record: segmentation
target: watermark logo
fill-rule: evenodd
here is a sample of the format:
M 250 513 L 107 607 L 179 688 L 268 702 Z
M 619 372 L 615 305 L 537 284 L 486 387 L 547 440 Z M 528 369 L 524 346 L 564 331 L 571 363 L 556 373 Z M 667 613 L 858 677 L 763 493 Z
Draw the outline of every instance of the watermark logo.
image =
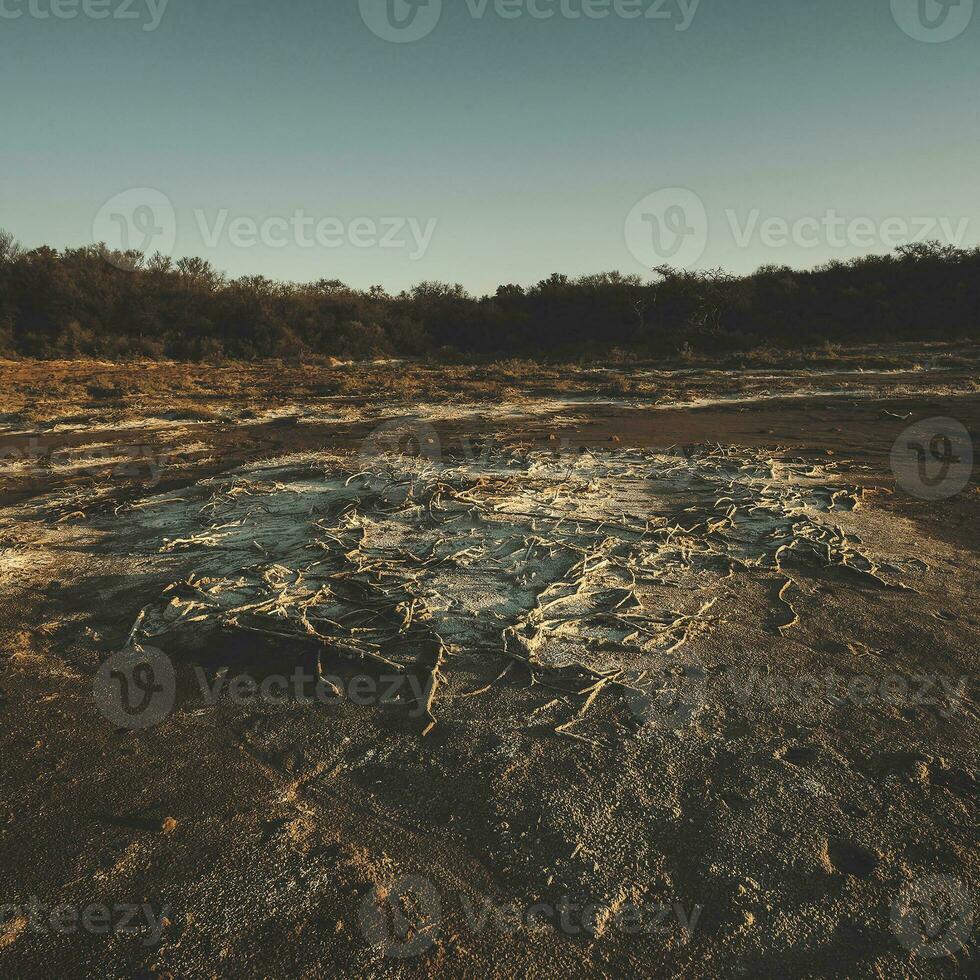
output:
M 192 212 L 201 247 L 210 250 L 226 245 L 236 249 L 266 248 L 276 250 L 287 248 L 336 250 L 341 248 L 399 250 L 407 251 L 410 261 L 418 261 L 427 254 L 438 226 L 438 219 L 410 216 L 356 217 L 352 219 L 312 215 L 302 208 L 289 213 L 257 217 L 221 208 L 210 211 L 198 208 Z M 172 258 L 179 230 L 174 204 L 161 191 L 149 188 L 135 188 L 117 195 L 103 205 L 93 221 L 93 240 L 106 244 L 108 261 L 129 272 L 140 267 L 145 256 L 156 253 Z
M 364 473 L 371 476 L 373 489 L 382 490 L 402 481 L 407 474 L 409 478 L 406 493 L 411 495 L 413 482 L 411 475 L 404 472 L 404 467 L 397 462 L 400 456 L 439 464 L 443 461 L 443 448 L 439 435 L 431 425 L 417 418 L 403 418 L 388 421 L 374 429 L 362 442 L 358 456 L 358 465 Z
M 974 0 L 891 0 L 891 8 L 894 19 L 903 32 L 915 40 L 928 43 L 943 43 L 959 37 L 970 25 L 974 12 Z
M 105 243 L 110 250 L 109 260 L 118 267 L 129 270 L 133 268 L 132 253 L 172 255 L 176 244 L 177 222 L 174 206 L 167 196 L 158 190 L 150 188 L 134 188 L 116 195 L 104 204 L 95 217 L 92 230 L 94 241 Z
M 427 37 L 438 25 L 442 12 L 443 0 L 359 0 L 361 17 L 366 25 L 375 35 L 383 40 L 394 43 L 411 43 Z
M 68 936 L 84 933 L 97 936 L 144 935 L 143 944 L 148 947 L 158 945 L 169 922 L 170 910 L 166 905 L 158 913 L 148 902 L 141 905 L 135 903 L 93 904 L 82 907 L 70 904 L 49 907 L 33 896 L 26 904 L 0 904 L 0 935 L 15 936 L 25 931 L 37 934 Z
M 132 479 L 142 481 L 145 486 L 157 486 L 162 473 L 169 465 L 169 454 L 158 452 L 150 445 L 71 447 L 45 447 L 36 436 L 31 436 L 25 446 L 0 446 L 0 471 L 27 478 L 33 481 L 49 480 L 62 476 L 87 476 L 97 479 Z
M 222 701 L 242 708 L 257 704 L 280 708 L 290 705 L 306 706 L 338 704 L 343 699 L 359 707 L 378 708 L 397 704 L 410 706 L 407 714 L 414 719 L 425 714 L 424 702 L 427 680 L 411 672 L 382 673 L 379 677 L 361 673 L 346 677 L 309 672 L 298 666 L 291 676 L 269 675 L 258 681 L 246 673 L 228 679 L 228 668 L 222 668 L 210 682 L 200 666 L 194 669 L 201 696 L 208 708 L 217 708 Z
M 969 232 L 970 218 L 916 216 L 908 217 L 892 216 L 879 220 L 867 216 L 847 217 L 832 208 L 821 214 L 806 215 L 791 221 L 781 216 L 764 216 L 757 207 L 743 216 L 729 208 L 725 213 L 733 241 L 738 248 L 749 248 L 755 242 L 767 249 L 794 247 L 802 249 L 825 247 L 840 249 L 868 249 L 881 246 L 891 249 L 910 243 L 924 243 L 934 240 L 958 247 L 962 246 Z
M 826 249 L 845 250 L 896 249 L 910 255 L 927 254 L 941 255 L 964 246 L 971 229 L 970 217 L 945 215 L 868 216 L 842 214 L 837 208 L 790 217 L 764 213 L 760 208 L 730 209 L 709 216 L 702 199 L 692 190 L 672 188 L 648 195 L 631 210 L 625 222 L 625 241 L 634 258 L 649 270 L 666 264 L 678 269 L 690 268 L 703 256 L 709 243 L 709 232 L 720 243 L 742 250 L 759 247 L 774 251 L 792 248 L 803 250 Z
M 671 24 L 676 32 L 686 32 L 692 25 L 702 0 L 465 0 L 464 7 L 474 21 L 483 21 L 490 15 L 505 21 L 528 19 L 541 22 L 555 19 L 600 21 L 613 18 Z M 384 40 L 399 43 L 417 41 L 429 35 L 438 24 L 442 11 L 442 0 L 360 0 L 361 17 L 373 33 Z
M 153 32 L 159 27 L 170 0 L 80 0 L 0 0 L 0 20 L 18 20 L 25 16 L 35 20 L 74 20 L 80 17 L 91 20 L 142 21 L 142 31 Z
M 891 466 L 897 482 L 907 493 L 919 499 L 933 501 L 951 498 L 962 491 L 968 484 L 972 474 L 974 450 L 970 432 L 955 419 L 939 417 L 920 421 L 906 429 L 894 444 L 891 454 Z
M 375 886 L 363 899 L 359 911 L 359 920 L 362 936 L 371 947 L 387 958 L 403 960 L 423 955 L 440 938 L 447 904 L 459 909 L 453 916 L 454 927 L 459 922 L 472 936 L 493 932 L 502 936 L 531 935 L 548 931 L 569 936 L 600 936 L 608 932 L 620 932 L 630 935 L 660 935 L 687 946 L 694 937 L 704 906 L 697 904 L 688 909 L 682 902 L 617 903 L 615 908 L 600 901 L 575 901 L 567 895 L 553 901 L 498 903 L 486 897 L 465 894 L 449 895 L 447 902 L 431 880 L 411 875 L 400 878 L 388 887 Z
M 276 215 L 259 220 L 249 215 L 232 216 L 228 208 L 215 211 L 211 217 L 202 209 L 195 210 L 194 215 L 202 243 L 209 249 L 218 247 L 224 239 L 233 248 L 252 248 L 261 246 L 272 249 L 281 249 L 291 246 L 303 249 L 323 248 L 332 250 L 347 246 L 359 249 L 410 249 L 409 259 L 414 262 L 424 257 L 430 246 L 438 224 L 437 218 L 397 217 L 359 217 L 346 221 L 334 216 L 318 217 L 307 214 L 304 209 L 298 209 L 288 216 Z
M 667 188 L 647 195 L 634 206 L 626 218 L 624 229 L 625 240 L 630 253 L 647 270 L 666 263 L 678 268 L 687 268 L 695 264 L 704 255 L 708 240 L 708 215 L 702 199 L 692 191 L 684 188 Z
M 515 20 L 525 17 L 539 21 L 550 20 L 557 17 L 566 20 L 602 20 L 612 17 L 627 20 L 642 20 L 672 23 L 676 32 L 685 32 L 690 28 L 702 0 L 491 0 L 466 0 L 466 4 L 473 19 L 483 20 L 490 9 L 501 20 Z
M 374 429 L 362 442 L 358 459 L 365 468 L 376 471 L 379 466 L 384 467 L 386 458 L 398 457 L 424 458 L 433 462 L 441 462 L 443 456 L 441 440 L 433 426 L 417 418 L 406 417 L 385 422 Z
M 410 718 L 425 716 L 426 679 L 410 671 L 387 672 L 376 676 L 360 673 L 351 675 L 325 674 L 299 666 L 290 674 L 270 674 L 257 679 L 245 672 L 230 677 L 227 666 L 210 675 L 199 665 L 193 669 L 200 703 L 205 710 L 217 710 L 223 705 L 241 708 L 260 706 L 281 709 L 290 706 L 330 706 L 345 701 L 359 707 L 381 709 L 391 706 L 405 707 Z M 97 707 L 108 720 L 119 727 L 146 730 L 163 722 L 174 709 L 176 702 L 175 672 L 172 661 L 158 649 L 139 646 L 117 653 L 103 664 L 94 682 Z
M 663 732 L 678 732 L 691 726 L 699 709 L 709 691 L 709 675 L 697 668 L 686 668 L 684 674 L 672 676 L 660 690 L 631 694 L 628 700 L 635 715 L 643 728 Z
M 820 703 L 847 704 L 862 708 L 883 704 L 898 708 L 929 709 L 948 719 L 963 710 L 970 701 L 975 679 L 972 675 L 951 676 L 936 674 L 905 675 L 890 673 L 875 677 L 862 674 L 840 674 L 830 669 L 821 675 L 804 673 L 788 676 L 757 671 L 713 673 L 694 666 L 685 666 L 683 674 L 670 675 L 657 689 L 636 689 L 628 698 L 632 711 L 643 728 L 663 732 L 679 732 L 694 723 L 700 713 L 734 703 L 767 705 L 776 710 L 789 711 Z
M 915 956 L 930 958 L 950 956 L 967 947 L 972 935 L 974 919 L 973 901 L 969 888 L 960 880 L 944 875 L 934 875 L 906 884 L 891 906 L 891 923 L 894 936 Z
M 105 718 L 118 727 L 133 730 L 144 730 L 155 726 L 164 720 L 173 709 L 176 698 L 176 677 L 173 663 L 167 655 L 154 647 L 134 645 L 112 655 L 101 666 L 95 677 L 94 686 L 95 703 Z
M 385 889 L 376 886 L 363 898 L 359 911 L 359 921 L 362 934 L 370 946 L 383 953 L 385 957 L 395 959 L 409 959 L 421 955 L 431 948 L 438 938 L 442 920 L 442 903 L 440 895 L 432 882 L 417 876 L 404 876 Z

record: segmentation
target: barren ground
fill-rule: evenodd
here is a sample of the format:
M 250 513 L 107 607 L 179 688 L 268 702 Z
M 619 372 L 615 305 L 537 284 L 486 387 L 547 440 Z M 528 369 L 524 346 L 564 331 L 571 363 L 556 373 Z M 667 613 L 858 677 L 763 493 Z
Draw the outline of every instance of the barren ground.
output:
M 465 367 L 0 363 L 0 969 L 5 975 L 362 976 L 955 976 L 976 973 L 977 823 L 980 492 L 962 443 L 919 478 L 909 449 L 938 418 L 958 420 L 974 444 L 980 428 L 978 350 L 904 347 L 772 366 Z M 135 932 L 55 931 L 41 908 L 147 905 L 160 921 Z

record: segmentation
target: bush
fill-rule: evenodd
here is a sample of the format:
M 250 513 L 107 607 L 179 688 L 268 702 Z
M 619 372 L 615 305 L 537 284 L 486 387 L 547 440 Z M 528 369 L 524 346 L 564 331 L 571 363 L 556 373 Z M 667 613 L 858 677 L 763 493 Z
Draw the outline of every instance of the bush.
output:
M 802 271 L 770 265 L 740 279 L 721 270 L 685 271 L 660 266 L 655 282 L 611 272 L 574 279 L 557 274 L 530 287 L 501 286 L 491 295 L 473 298 L 459 285 L 427 282 L 394 297 L 378 286 L 362 292 L 331 279 L 303 285 L 278 283 L 257 275 L 229 281 L 202 259 L 171 260 L 128 252 L 124 262 L 101 245 L 58 251 L 44 247 L 24 252 L 8 234 L 0 232 L 0 353 L 41 357 L 168 357 L 189 361 L 280 357 L 296 361 L 313 356 L 364 359 L 394 356 L 427 356 L 443 360 L 506 357 L 564 360 L 577 357 L 631 359 L 637 354 L 692 357 L 763 349 L 776 363 L 785 349 L 824 345 L 823 358 L 833 360 L 842 344 L 896 339 L 977 339 L 980 322 L 980 249 L 965 250 L 929 243 L 902 246 L 894 256 L 873 256 Z

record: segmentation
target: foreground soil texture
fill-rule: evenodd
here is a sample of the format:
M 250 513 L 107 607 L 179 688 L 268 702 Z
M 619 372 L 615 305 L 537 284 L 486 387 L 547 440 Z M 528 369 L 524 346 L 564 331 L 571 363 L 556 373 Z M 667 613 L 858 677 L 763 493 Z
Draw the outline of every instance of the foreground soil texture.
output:
M 980 861 L 977 802 L 980 497 L 972 456 L 980 428 L 980 350 L 911 346 L 725 364 L 496 365 L 15 362 L 0 363 L 0 971 L 6 976 L 414 976 L 947 977 L 976 975 Z

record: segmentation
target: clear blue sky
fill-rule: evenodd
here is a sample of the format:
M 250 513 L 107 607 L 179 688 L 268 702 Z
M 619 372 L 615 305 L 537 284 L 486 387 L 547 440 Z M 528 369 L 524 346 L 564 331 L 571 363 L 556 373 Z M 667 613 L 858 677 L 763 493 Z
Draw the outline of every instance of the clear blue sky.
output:
M 965 245 L 980 242 L 980 11 L 956 39 L 934 44 L 914 39 L 898 27 L 889 0 L 702 0 L 687 31 L 677 31 L 677 0 L 662 3 L 672 20 L 500 18 L 491 2 L 482 20 L 473 16 L 465 0 L 448 0 L 433 33 L 413 43 L 388 43 L 367 29 L 356 0 L 170 0 L 155 31 L 144 0 L 132 0 L 140 19 L 37 19 L 27 5 L 48 11 L 55 0 L 0 0 L 0 10 L 24 12 L 20 18 L 0 17 L 0 129 L 3 141 L 0 224 L 28 246 L 90 243 L 94 219 L 107 199 L 132 187 L 154 187 L 174 203 L 177 232 L 175 255 L 199 254 L 230 275 L 254 274 L 301 281 L 334 277 L 362 288 L 378 282 L 395 291 L 429 278 L 461 283 L 478 293 L 504 282 L 531 283 L 555 271 L 574 275 L 611 269 L 645 273 L 626 241 L 623 223 L 637 201 L 660 188 L 689 187 L 703 200 L 709 221 L 706 248 L 695 264 L 745 272 L 769 261 L 804 267 L 886 246 L 768 245 L 755 236 L 739 247 L 725 212 L 791 221 L 835 211 L 848 220 L 927 217 L 969 222 Z M 397 217 L 438 221 L 430 246 L 419 260 L 407 248 L 301 247 L 235 246 L 224 233 L 213 246 L 204 242 L 198 217 L 288 218 L 299 208 L 314 220 Z M 123 0 L 103 0 L 114 13 Z M 543 10 L 561 0 L 538 0 Z

